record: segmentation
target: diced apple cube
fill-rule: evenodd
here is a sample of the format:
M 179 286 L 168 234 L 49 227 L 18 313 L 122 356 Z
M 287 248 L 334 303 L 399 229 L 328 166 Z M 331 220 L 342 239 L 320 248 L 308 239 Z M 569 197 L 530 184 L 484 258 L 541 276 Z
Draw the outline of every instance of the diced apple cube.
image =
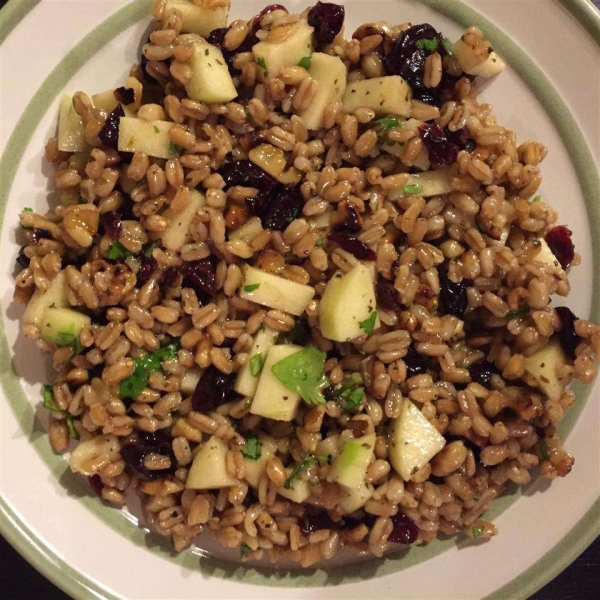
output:
M 46 290 L 37 289 L 34 293 L 27 306 L 23 316 L 23 323 L 36 325 L 41 326 L 45 310 L 50 307 L 55 308 L 65 308 L 70 306 L 69 302 L 67 298 L 66 280 L 64 271 L 59 271 Z
M 525 358 L 525 368 L 527 372 L 536 382 L 539 389 L 551 400 L 559 400 L 565 388 L 564 383 L 559 379 L 556 368 L 569 362 L 560 344 L 559 339 L 555 337 L 551 339 L 547 346 L 532 355 Z
M 320 325 L 321 333 L 328 339 L 340 342 L 346 342 L 364 334 L 365 330 L 361 327 L 361 323 L 367 321 L 377 306 L 371 268 L 360 262 L 353 269 L 344 275 L 340 272 L 336 272 L 327 284 L 320 303 Z M 379 318 L 375 322 L 375 328 L 379 327 Z
M 374 493 L 374 488 L 372 484 L 366 483 L 355 489 L 341 488 L 341 498 L 340 505 L 345 514 L 350 514 L 356 511 L 365 505 L 372 497 Z
M 73 105 L 73 98 L 69 95 L 64 95 L 61 101 L 59 112 L 58 141 L 58 150 L 66 152 L 79 152 L 84 150 L 87 145 L 85 138 L 85 129 L 81 115 L 78 114 Z
M 228 447 L 224 441 L 213 435 L 208 441 L 203 444 L 195 457 L 189 472 L 186 484 L 186 489 L 215 489 L 232 486 L 238 484 L 238 480 L 230 476 L 227 470 L 226 462 Z
M 229 237 L 230 240 L 240 240 L 249 243 L 262 231 L 262 224 L 259 217 L 251 217 L 246 223 L 237 229 L 230 232 Z
M 145 152 L 149 157 L 164 158 L 169 158 L 173 155 L 172 145 L 169 135 L 170 130 L 175 123 L 164 121 L 147 121 L 143 119 L 132 117 L 121 117 L 119 129 L 118 146 L 119 151 L 126 152 Z
M 173 14 L 177 11 L 181 14 L 182 20 L 182 33 L 194 33 L 207 38 L 211 32 L 215 29 L 227 26 L 227 20 L 229 5 L 211 7 L 209 2 L 207 6 L 192 0 L 167 0 L 165 6 L 163 20 L 165 21 Z
M 260 479 L 265 471 L 267 462 L 277 453 L 277 445 L 274 439 L 264 434 L 260 434 L 259 436 L 261 447 L 261 456 L 257 461 L 246 457 L 244 458 L 245 472 L 244 478 L 252 487 L 257 488 L 259 485 Z
M 414 474 L 428 463 L 445 445 L 445 439 L 412 402 L 405 400 L 400 414 L 393 422 L 388 438 L 388 448 L 391 464 L 404 481 L 409 481 Z
M 376 437 L 374 433 L 358 438 L 351 438 L 346 441 L 341 452 L 334 460 L 331 468 L 330 477 L 331 481 L 338 483 L 342 487 L 352 490 L 359 490 L 365 486 L 365 478 L 367 469 L 373 457 Z
M 406 186 L 417 186 L 414 195 L 425 197 L 439 196 L 447 194 L 453 191 L 451 183 L 452 179 L 456 176 L 457 170 L 453 167 L 410 175 Z M 399 200 L 408 195 L 403 188 L 395 188 L 389 192 L 388 197 L 392 200 Z
M 302 59 L 313 54 L 313 45 L 312 36 L 314 29 L 308 25 L 307 21 L 303 19 L 298 24 L 296 31 L 285 40 L 281 42 L 273 42 L 263 41 L 256 44 L 253 48 L 253 52 L 258 63 L 266 68 L 267 74 L 271 77 L 278 75 L 281 70 L 287 66 L 297 65 Z
M 276 343 L 278 336 L 278 332 L 270 328 L 266 327 L 257 333 L 253 346 L 249 353 L 249 359 L 239 372 L 233 389 L 238 393 L 246 397 L 252 397 L 254 394 L 258 385 L 260 373 L 253 375 L 251 362 L 253 358 L 260 355 L 263 361 L 264 361 L 270 348 Z
M 539 242 L 539 251 L 533 258 L 533 260 L 543 263 L 551 267 L 555 272 L 560 273 L 564 273 L 564 271 L 557 259 L 545 240 L 546 239 L 540 238 L 536 241 Z
M 193 188 L 190 192 L 190 203 L 185 207 L 183 211 L 176 213 L 171 209 L 167 209 L 162 215 L 169 220 L 169 224 L 167 228 L 161 235 L 162 243 L 168 250 L 179 251 L 184 245 L 193 241 L 190 231 L 190 227 L 199 209 L 206 203 L 205 195 Z
M 401 76 L 386 76 L 362 80 L 348 84 L 343 100 L 345 112 L 353 112 L 359 108 L 371 108 L 378 116 L 395 115 L 409 117 L 412 109 L 412 92 L 408 83 Z
M 495 51 L 491 50 L 487 56 L 482 56 L 478 53 L 473 45 L 466 43 L 461 37 L 454 45 L 453 50 L 453 54 L 461 69 L 466 73 L 475 76 L 492 77 L 504 70 L 506 64 L 498 55 Z
M 201 39 L 193 44 L 193 53 L 188 63 L 192 71 L 191 79 L 185 86 L 188 96 L 194 100 L 209 103 L 226 103 L 236 98 L 238 94 L 221 50 Z
M 244 283 L 239 295 L 244 299 L 298 316 L 302 315 L 315 294 L 314 287 L 300 284 L 246 265 L 244 275 Z
M 41 335 L 44 340 L 55 344 L 59 346 L 67 346 L 77 344 L 81 332 L 85 326 L 91 324 L 91 318 L 87 315 L 79 311 L 68 308 L 63 308 L 49 307 L 45 309 L 40 327 Z
M 252 403 L 250 407 L 250 413 L 278 421 L 292 421 L 295 417 L 301 398 L 299 394 L 288 389 L 275 375 L 272 371 L 272 367 L 279 362 L 300 351 L 301 347 L 293 345 L 276 345 L 269 349 Z
M 311 78 L 317 82 L 319 86 L 318 90 L 309 107 L 305 110 L 299 113 L 305 124 L 309 130 L 319 130 L 323 125 L 323 114 L 328 104 L 341 100 L 346 89 L 347 73 L 347 67 L 340 58 L 321 53 L 314 53 L 311 58 L 311 64 L 309 70 Z

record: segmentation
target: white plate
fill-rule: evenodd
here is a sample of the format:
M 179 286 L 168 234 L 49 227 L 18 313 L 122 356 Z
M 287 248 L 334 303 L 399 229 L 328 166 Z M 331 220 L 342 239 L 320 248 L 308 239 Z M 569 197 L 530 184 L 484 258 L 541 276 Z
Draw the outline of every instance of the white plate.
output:
M 258 570 L 188 551 L 176 558 L 135 523 L 135 519 L 101 505 L 81 481 L 67 474 L 64 459 L 53 455 L 37 416 L 40 384 L 50 378 L 47 360 L 18 333 L 20 310 L 11 303 L 15 259 L 17 215 L 25 205 L 44 209 L 48 188 L 48 169 L 42 162 L 44 144 L 55 130 L 58 99 L 63 90 L 103 91 L 121 81 L 136 58 L 141 36 L 149 23 L 149 1 L 63 0 L 12 0 L 0 13 L 1 144 L 5 150 L 0 165 L 0 256 L 2 323 L 0 334 L 0 362 L 3 397 L 0 406 L 0 530 L 25 557 L 55 583 L 76 598 L 182 599 L 219 598 L 436 598 L 527 597 L 573 560 L 598 534 L 600 389 L 577 388 L 578 402 L 564 423 L 568 449 L 577 459 L 571 475 L 550 485 L 536 479 L 516 502 L 517 494 L 503 498 L 491 512 L 501 533 L 490 542 L 439 541 L 386 560 L 310 572 Z M 571 275 L 573 292 L 568 302 L 578 315 L 599 318 L 600 293 L 593 279 L 600 273 L 599 190 L 597 160 L 600 148 L 598 41 L 600 21 L 592 6 L 583 0 L 471 0 L 464 4 L 455 0 L 347 0 L 348 31 L 365 20 L 429 22 L 453 39 L 467 24 L 479 24 L 510 65 L 505 73 L 486 87 L 482 97 L 493 104 L 501 122 L 518 132 L 520 139 L 540 139 L 551 151 L 543 166 L 544 180 L 542 192 L 573 230 L 584 264 Z M 233 14 L 249 17 L 268 2 L 236 0 Z M 284 3 L 293 11 L 310 3 L 296 0 Z

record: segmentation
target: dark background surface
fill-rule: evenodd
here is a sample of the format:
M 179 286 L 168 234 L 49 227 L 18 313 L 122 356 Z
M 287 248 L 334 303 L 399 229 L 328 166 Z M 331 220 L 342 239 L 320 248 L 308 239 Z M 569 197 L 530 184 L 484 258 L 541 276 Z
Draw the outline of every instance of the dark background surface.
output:
M 17 598 L 24 600 L 69 600 L 69 597 L 54 586 L 42 576 L 14 551 L 6 541 L 0 535 L 0 597 L 6 600 Z M 597 600 L 600 588 L 600 537 L 568 568 L 560 575 L 531 597 L 532 600 Z M 0 0 L 0 8 L 6 4 L 7 0 Z M 593 0 L 596 6 L 600 6 L 600 0 Z M 12 0 L 16 2 L 21 0 Z

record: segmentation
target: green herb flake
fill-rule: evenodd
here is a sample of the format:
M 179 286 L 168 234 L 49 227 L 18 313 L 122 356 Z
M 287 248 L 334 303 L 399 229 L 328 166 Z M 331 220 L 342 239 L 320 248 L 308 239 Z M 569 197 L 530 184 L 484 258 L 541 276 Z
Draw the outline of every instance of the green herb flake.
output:
M 400 123 L 396 117 L 388 117 L 379 119 L 374 122 L 374 129 L 377 133 L 381 141 L 387 144 L 392 144 L 388 139 L 389 132 L 394 128 L 401 127 Z
M 472 529 L 472 533 L 474 538 L 477 538 L 482 536 L 484 532 L 484 527 L 482 526 L 474 526 Z
M 360 323 L 360 327 L 368 334 L 370 335 L 374 332 L 377 316 L 377 312 L 373 311 L 368 318 L 364 321 Z
M 55 340 L 56 345 L 60 347 L 65 347 L 70 346 L 73 350 L 74 354 L 78 354 L 84 349 L 80 341 L 79 337 L 71 333 L 65 332 L 59 332 Z
M 288 332 L 286 337 L 288 341 L 294 344 L 301 345 L 305 345 L 309 337 L 310 333 L 310 329 L 308 323 L 306 319 L 300 318 L 295 323 L 293 328 Z
M 246 543 L 242 543 L 239 548 L 240 550 L 240 555 L 242 558 L 253 551 Z
M 343 383 L 339 389 L 335 390 L 335 395 L 339 398 L 341 406 L 346 410 L 351 410 L 356 408 L 361 404 L 366 390 L 362 384 L 362 379 L 358 376 L 350 379 Z
M 251 404 L 251 399 L 249 398 L 247 398 L 244 404 L 244 410 L 246 410 L 250 408 Z
M 265 59 L 263 57 L 259 57 L 257 61 L 257 63 L 262 69 L 266 71 L 267 69 L 267 67 Z
M 63 412 L 57 405 L 54 398 L 53 389 L 53 385 L 44 385 L 42 390 L 43 400 L 43 407 L 53 412 L 57 413 L 61 413 Z
M 26 207 L 23 209 L 23 213 L 24 212 L 32 213 L 33 211 L 34 210 L 30 207 Z
M 256 283 L 256 284 L 247 285 L 243 287 L 244 292 L 250 293 L 256 290 L 260 287 L 260 283 Z
M 174 359 L 179 349 L 179 342 L 174 342 L 157 350 L 151 354 L 134 359 L 135 369 L 132 375 L 127 378 L 120 383 L 120 394 L 122 398 L 136 398 L 146 387 L 151 373 L 160 370 L 163 360 Z
M 151 244 L 146 248 L 145 248 L 143 252 L 143 256 L 147 258 L 151 258 L 153 254 L 153 252 L 157 245 L 157 242 L 155 242 Z
M 320 485 L 321 481 L 320 479 L 316 479 L 312 481 L 311 480 L 310 484 L 312 487 L 316 487 L 316 486 Z
M 315 247 L 319 247 L 323 246 L 324 242 L 324 238 L 323 236 L 319 236 L 315 245 L 317 246 Z
M 534 203 L 541 202 L 542 198 L 542 196 L 541 195 L 537 195 L 533 198 L 532 203 Z
M 413 184 L 408 184 L 403 187 L 403 193 L 407 195 L 414 195 L 419 193 L 423 190 L 422 186 L 418 184 L 412 183 Z
M 78 431 L 75 426 L 73 416 L 67 413 L 66 414 L 66 420 L 67 426 L 69 433 L 71 439 L 78 440 L 80 439 L 80 435 Z
M 313 466 L 320 463 L 322 464 L 328 462 L 328 456 L 316 456 L 310 453 L 307 453 L 304 458 L 293 470 L 290 475 L 286 480 L 284 484 L 284 488 L 289 490 L 293 487 L 296 481 L 301 474 L 308 469 Z
M 310 68 L 311 64 L 311 57 L 309 56 L 305 56 L 307 57 L 303 57 L 298 63 L 298 66 L 307 70 Z
M 451 57 L 453 56 L 453 45 L 449 38 L 445 37 L 444 37 L 442 41 L 442 44 L 448 56 Z
M 543 460 L 548 459 L 549 454 L 548 453 L 548 445 L 547 440 L 543 439 L 539 441 L 539 446 L 541 457 Z
M 257 460 L 261 458 L 261 443 L 257 435 L 253 435 L 255 436 L 248 437 L 244 446 L 241 450 L 241 454 L 245 457 L 252 460 Z
M 425 38 L 417 41 L 416 44 L 417 48 L 425 50 L 432 52 L 436 51 L 438 47 L 438 38 Z
M 29 207 L 25 207 L 23 210 L 23 213 L 32 213 L 33 211 L 33 209 Z M 33 229 L 32 227 L 24 225 L 21 225 L 21 229 L 27 231 L 29 231 Z
M 153 129 L 156 134 L 160 133 L 160 129 L 155 125 L 153 125 Z
M 472 498 L 473 501 L 475 502 L 479 501 L 480 497 L 476 495 L 475 494 Z
M 82 196 L 80 194 L 78 197 L 77 204 L 81 205 L 83 204 L 87 204 L 87 200 Z
M 319 351 L 315 346 L 308 346 L 273 365 L 272 371 L 285 387 L 299 394 L 308 405 L 326 404 L 322 389 L 328 386 L 328 381 L 324 373 L 326 353 Z
M 527 304 L 525 304 L 516 309 L 508 312 L 505 317 L 506 320 L 509 321 L 513 319 L 520 318 L 527 316 L 531 312 L 531 307 Z
M 125 248 L 119 241 L 115 241 L 109 246 L 107 254 L 108 258 L 111 260 L 121 261 L 134 256 L 134 254 Z
M 172 142 L 169 143 L 168 151 L 169 155 L 176 154 L 182 151 L 182 147 Z
M 257 378 L 262 372 L 265 360 L 265 357 L 263 353 L 257 353 L 249 360 L 249 364 L 251 375 Z

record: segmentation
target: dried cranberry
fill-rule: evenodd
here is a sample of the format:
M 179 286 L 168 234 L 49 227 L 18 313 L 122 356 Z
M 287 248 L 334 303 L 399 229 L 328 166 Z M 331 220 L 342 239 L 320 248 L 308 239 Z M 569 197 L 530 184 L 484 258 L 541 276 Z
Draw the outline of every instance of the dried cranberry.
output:
M 121 213 L 117 211 L 110 211 L 102 214 L 100 220 L 103 227 L 104 227 L 104 231 L 107 236 L 114 240 L 117 240 L 122 230 L 122 220 L 123 218 Z
M 171 440 L 163 431 L 158 431 L 153 433 L 143 432 L 138 432 L 138 436 L 137 441 L 124 445 L 121 449 L 121 456 L 126 464 L 140 479 L 149 480 L 157 479 L 173 473 L 176 467 L 175 461 L 172 448 Z M 143 459 L 150 454 L 157 454 L 171 458 L 171 465 L 168 469 L 155 470 L 151 470 L 145 467 Z
M 376 285 L 376 293 L 378 302 L 385 310 L 394 312 L 401 310 L 401 305 L 398 299 L 398 293 L 392 284 L 381 281 L 380 280 Z
M 101 496 L 104 486 L 99 475 L 88 476 L 88 482 L 91 487 L 98 496 Z
M 257 214 L 261 219 L 263 227 L 274 230 L 283 231 L 296 217 L 300 212 L 304 204 L 304 199 L 298 187 L 279 185 L 268 193 L 268 205 L 263 214 Z
M 315 515 L 307 515 L 300 520 L 299 525 L 302 534 L 306 537 L 308 537 L 316 531 L 326 529 L 337 529 L 336 525 L 326 512 L 322 512 Z
M 345 10 L 344 6 L 331 3 L 319 2 L 308 12 L 308 24 L 314 28 L 314 39 L 321 44 L 330 44 L 342 29 L 345 17 Z
M 418 529 L 414 522 L 408 516 L 403 513 L 399 513 L 391 517 L 393 528 L 392 532 L 387 540 L 393 543 L 408 544 L 415 542 L 418 536 Z
M 469 372 L 471 381 L 479 384 L 485 387 L 489 387 L 493 374 L 499 374 L 498 370 L 494 364 L 484 360 L 474 364 L 469 367 Z
M 437 168 L 449 165 L 455 162 L 460 149 L 458 145 L 450 141 L 444 131 L 438 126 L 425 123 L 419 126 L 419 133 L 427 150 L 429 161 L 434 168 Z
M 47 229 L 39 228 L 34 228 L 30 233 L 30 244 L 37 245 L 41 239 L 52 239 L 51 233 Z
M 231 400 L 238 396 L 232 389 L 235 381 L 235 375 L 226 375 L 213 366 L 209 366 L 203 373 L 192 396 L 192 407 L 194 411 L 205 412 L 214 409 Z
M 573 261 L 575 256 L 575 248 L 572 239 L 572 232 L 565 226 L 556 226 L 549 230 L 545 237 L 546 242 L 557 259 L 563 268 L 564 269 L 569 268 Z
M 328 239 L 332 242 L 340 246 L 344 250 L 351 254 L 359 260 L 376 261 L 377 257 L 376 253 L 372 250 L 368 248 L 368 246 L 358 239 L 342 233 L 333 233 L 328 236 Z
M 473 152 L 476 146 L 475 141 L 469 137 L 466 127 L 453 132 L 446 128 L 445 127 L 444 132 L 449 142 L 458 146 L 460 150 L 465 150 L 470 153 Z
M 343 202 L 338 205 L 337 210 L 332 215 L 332 220 L 333 230 L 337 232 L 346 230 L 355 233 L 359 232 L 362 226 L 363 220 L 357 209 L 354 205 L 347 202 Z
M 565 353 L 570 360 L 575 360 L 576 356 L 576 349 L 581 341 L 575 330 L 575 323 L 578 319 L 572 311 L 566 307 L 557 307 L 556 310 L 561 322 L 561 328 L 559 331 L 559 341 Z
M 265 191 L 269 190 L 277 185 L 277 180 L 249 160 L 242 160 L 229 162 L 224 164 L 219 171 L 225 182 L 227 187 L 240 186 L 256 188 L 261 191 Z
M 19 266 L 24 269 L 25 268 L 29 267 L 30 262 L 30 258 L 25 255 L 24 251 L 24 247 L 22 247 L 17 257 L 16 261 Z
M 418 375 L 425 374 L 427 371 L 427 358 L 419 353 L 414 346 L 411 344 L 408 349 L 407 354 L 402 359 L 406 365 L 407 375 L 407 379 Z
M 217 294 L 216 269 L 215 261 L 212 257 L 203 260 L 194 262 L 184 262 L 180 269 L 184 286 L 190 286 L 200 297 L 208 296 L 213 299 Z
M 435 88 L 426 88 L 423 81 L 424 67 L 428 56 L 436 51 L 443 55 L 447 54 L 443 44 L 443 37 L 430 24 L 421 24 L 412 26 L 401 34 L 385 57 L 384 64 L 388 73 L 401 76 L 411 85 L 414 98 L 430 104 L 439 105 L 440 101 Z M 433 39 L 437 41 L 435 48 L 422 47 L 418 42 Z
M 182 278 L 180 270 L 176 267 L 169 267 L 164 272 L 161 279 L 161 283 L 170 288 L 175 288 L 182 284 Z
M 118 102 L 126 106 L 130 105 L 130 104 L 134 103 L 135 99 L 135 93 L 133 88 L 123 87 L 119 87 L 114 91 L 114 95 Z
M 440 275 L 440 290 L 439 301 L 440 307 L 445 314 L 453 315 L 457 317 L 462 318 L 467 308 L 468 304 L 467 290 L 469 286 L 469 282 L 465 280 L 458 283 L 451 281 L 448 277 Z
M 150 278 L 157 267 L 157 261 L 152 257 L 144 257 L 141 261 L 141 265 L 139 270 L 136 275 L 137 279 L 137 287 L 142 287 Z
M 118 149 L 118 142 L 120 122 L 120 118 L 125 116 L 123 107 L 119 104 L 108 116 L 99 134 L 99 138 L 103 144 L 116 150 Z

